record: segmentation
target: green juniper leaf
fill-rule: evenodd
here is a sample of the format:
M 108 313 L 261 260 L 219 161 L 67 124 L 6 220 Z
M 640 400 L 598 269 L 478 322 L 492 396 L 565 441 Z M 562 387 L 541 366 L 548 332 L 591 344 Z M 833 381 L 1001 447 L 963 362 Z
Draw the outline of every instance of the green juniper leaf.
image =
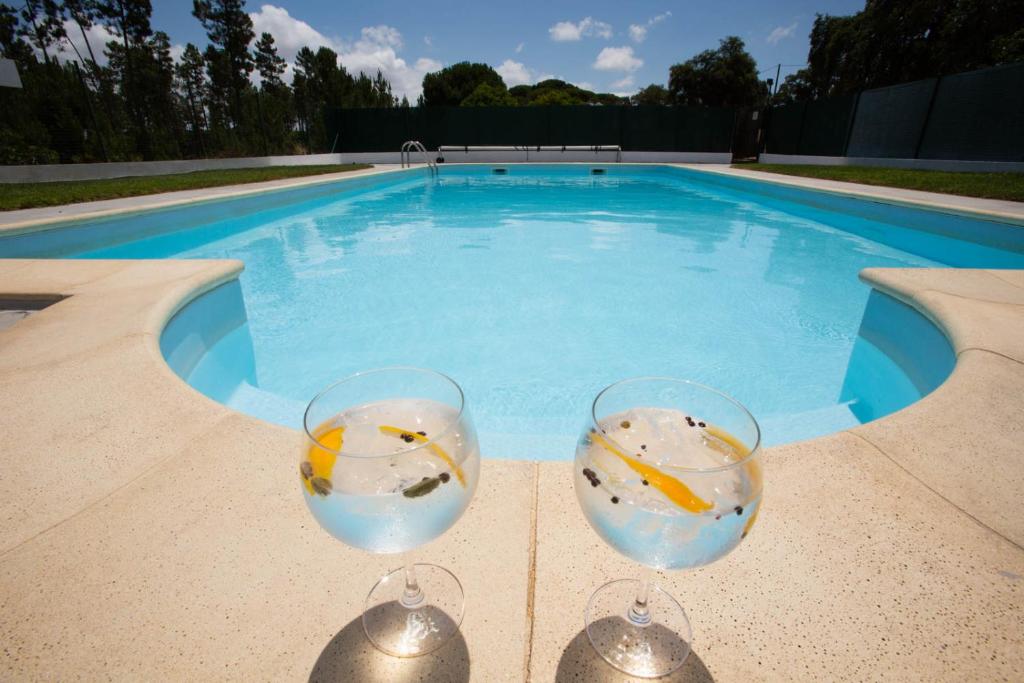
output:
M 441 482 L 439 477 L 425 478 L 420 482 L 404 490 L 403 495 L 410 498 L 417 498 L 428 494 L 438 487 Z
M 326 496 L 330 494 L 332 490 L 332 484 L 330 480 L 322 477 L 313 477 L 310 483 L 316 493 L 321 496 Z

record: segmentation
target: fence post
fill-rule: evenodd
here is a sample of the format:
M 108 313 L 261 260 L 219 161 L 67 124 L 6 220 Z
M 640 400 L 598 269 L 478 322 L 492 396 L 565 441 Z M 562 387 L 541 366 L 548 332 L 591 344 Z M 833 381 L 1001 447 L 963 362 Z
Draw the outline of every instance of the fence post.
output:
M 915 159 L 919 158 L 920 149 L 923 143 L 927 128 L 933 109 L 939 87 L 943 77 L 941 75 L 935 79 L 928 104 L 915 147 L 914 156 Z

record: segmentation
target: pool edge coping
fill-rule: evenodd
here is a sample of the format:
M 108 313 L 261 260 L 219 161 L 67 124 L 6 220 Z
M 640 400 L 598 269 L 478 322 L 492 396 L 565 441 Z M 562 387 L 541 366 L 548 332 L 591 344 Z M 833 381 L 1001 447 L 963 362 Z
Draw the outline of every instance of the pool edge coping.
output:
M 210 425 L 226 420 L 243 427 L 257 443 L 274 443 L 286 431 L 298 442 L 298 432 L 270 424 L 215 403 L 184 383 L 166 364 L 159 349 L 160 334 L 169 318 L 207 291 L 238 276 L 243 265 L 238 261 L 168 261 L 162 265 L 167 277 L 157 286 L 128 291 L 132 275 L 154 270 L 161 265 L 143 261 L 0 260 L 0 272 L 5 283 L 3 293 L 32 294 L 68 293 L 68 300 L 88 304 L 89 311 L 71 311 L 58 304 L 2 333 L 4 342 L 15 336 L 23 339 L 22 348 L 33 346 L 31 339 L 71 324 L 68 318 L 89 318 L 91 312 L 109 308 L 112 298 L 123 304 L 133 301 L 142 307 L 135 324 L 114 335 L 117 341 L 143 345 L 150 354 L 149 371 L 153 376 L 147 383 L 147 395 L 135 397 L 146 404 L 159 394 L 184 392 L 189 412 Z M 547 603 L 533 603 L 534 587 L 538 581 L 542 590 L 550 580 L 551 537 L 537 533 L 537 526 L 558 522 L 539 519 L 538 506 L 553 504 L 546 496 L 540 501 L 536 489 L 532 494 L 528 557 L 516 559 L 528 564 L 527 604 L 544 610 L 538 615 L 528 612 L 524 646 L 527 654 L 524 665 L 544 672 L 549 664 L 545 632 L 552 625 Z M 959 323 L 948 311 L 932 311 L 921 295 L 960 273 L 984 280 L 993 271 L 960 271 L 952 269 L 866 269 L 860 277 L 882 292 L 898 297 L 940 325 L 947 338 Z M 133 479 L 122 483 L 90 504 L 34 534 L 15 548 L 47 546 L 51 533 L 73 519 L 98 512 L 95 507 L 108 498 L 121 495 L 146 484 Z M 801 442 L 765 449 L 766 464 L 774 452 L 813 453 L 815 449 L 848 442 L 852 433 L 886 457 L 890 457 L 869 439 L 857 435 L 857 428 Z M 143 434 L 134 434 L 130 423 L 118 422 L 100 438 L 115 445 L 147 437 Z M 544 463 L 525 461 L 522 468 L 528 468 L 538 487 L 543 473 L 567 471 L 571 463 Z M 83 366 L 89 366 L 92 348 L 70 333 L 62 340 Z M 964 514 L 966 528 L 979 521 L 970 512 L 942 497 L 953 515 Z M 921 410 L 921 400 L 877 422 L 886 422 Z M 902 273 L 918 276 L 930 272 L 938 280 L 913 282 L 898 280 Z M 1007 538 L 987 525 L 981 525 L 992 536 L 984 535 L 981 542 L 999 543 Z M 1020 284 L 1003 280 L 1006 285 L 1019 291 L 1024 303 L 1024 271 L 1010 271 L 1021 276 Z M 952 377 L 929 396 L 949 391 L 963 376 Z M 1002 547 L 998 552 L 1024 558 L 1020 544 L 1010 540 L 1017 549 Z M 0 567 L 4 564 L 13 547 L 0 548 Z M 1024 319 L 1024 308 L 1009 308 L 1017 304 L 1007 304 L 1010 313 Z M 58 374 L 62 367 L 40 368 L 36 372 Z M 972 349 L 956 347 L 958 370 L 962 354 Z M 22 666 L 33 666 L 32 656 L 22 656 Z M 251 657 L 249 666 L 260 666 L 260 657 Z M 510 640 L 504 646 L 521 657 Z M 25 444 L 39 434 L 23 434 Z M 532 661 L 528 656 L 540 644 L 544 651 L 534 653 Z M 1024 410 L 1024 392 L 1016 398 Z M 116 292 L 110 289 L 111 280 L 118 280 Z M 11 632 L 27 626 L 11 624 Z M 194 447 L 202 448 L 205 442 L 197 439 Z M 42 658 L 53 671 L 53 660 Z M 9 375 L 0 371 L 0 379 L 9 380 Z M 217 451 L 208 451 L 210 458 L 216 458 Z M 534 672 L 523 670 L 523 678 Z M 536 618 L 543 628 L 533 626 Z M 540 568 L 536 568 L 541 547 Z

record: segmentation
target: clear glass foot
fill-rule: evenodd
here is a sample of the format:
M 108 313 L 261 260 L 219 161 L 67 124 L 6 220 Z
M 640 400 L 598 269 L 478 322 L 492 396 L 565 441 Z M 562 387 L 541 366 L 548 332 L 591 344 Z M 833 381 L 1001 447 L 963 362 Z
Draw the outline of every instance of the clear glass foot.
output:
M 692 633 L 689 621 L 682 607 L 672 596 L 657 587 L 638 580 L 625 579 L 610 582 L 600 588 L 591 596 L 585 615 L 586 631 L 592 645 L 602 658 L 619 671 L 635 677 L 656 678 L 670 674 L 682 666 L 691 651 Z
M 452 573 L 441 567 L 429 564 L 414 564 L 391 572 L 380 579 L 367 596 L 362 621 L 367 637 L 375 647 L 388 654 L 400 657 L 414 657 L 426 654 L 440 648 L 458 632 L 464 613 L 464 594 L 460 583 Z

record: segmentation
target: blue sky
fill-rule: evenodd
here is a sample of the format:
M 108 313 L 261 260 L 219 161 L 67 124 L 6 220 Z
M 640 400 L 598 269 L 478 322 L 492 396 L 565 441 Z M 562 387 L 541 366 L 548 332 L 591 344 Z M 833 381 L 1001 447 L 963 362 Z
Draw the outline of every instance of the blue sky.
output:
M 629 93 L 649 83 L 666 83 L 669 66 L 717 44 L 719 38 L 732 33 L 744 38 L 760 69 L 774 71 L 774 64 L 801 65 L 806 59 L 809 32 L 815 13 L 849 14 L 863 7 L 863 0 L 781 0 L 777 2 L 707 0 L 614 2 L 610 1 L 564 2 L 521 0 L 514 2 L 435 0 L 424 2 L 381 0 L 342 3 L 307 0 L 278 0 L 266 3 L 248 3 L 257 31 L 271 31 L 289 61 L 303 44 L 325 44 L 337 50 L 350 71 L 383 69 L 399 93 L 415 98 L 424 72 L 462 60 L 483 61 L 497 68 L 510 86 L 553 76 L 602 91 Z M 154 0 L 153 26 L 168 33 L 176 46 L 191 42 L 204 45 L 207 41 L 199 23 L 192 17 L 190 0 Z M 796 69 L 792 65 L 783 69 L 783 75 Z

